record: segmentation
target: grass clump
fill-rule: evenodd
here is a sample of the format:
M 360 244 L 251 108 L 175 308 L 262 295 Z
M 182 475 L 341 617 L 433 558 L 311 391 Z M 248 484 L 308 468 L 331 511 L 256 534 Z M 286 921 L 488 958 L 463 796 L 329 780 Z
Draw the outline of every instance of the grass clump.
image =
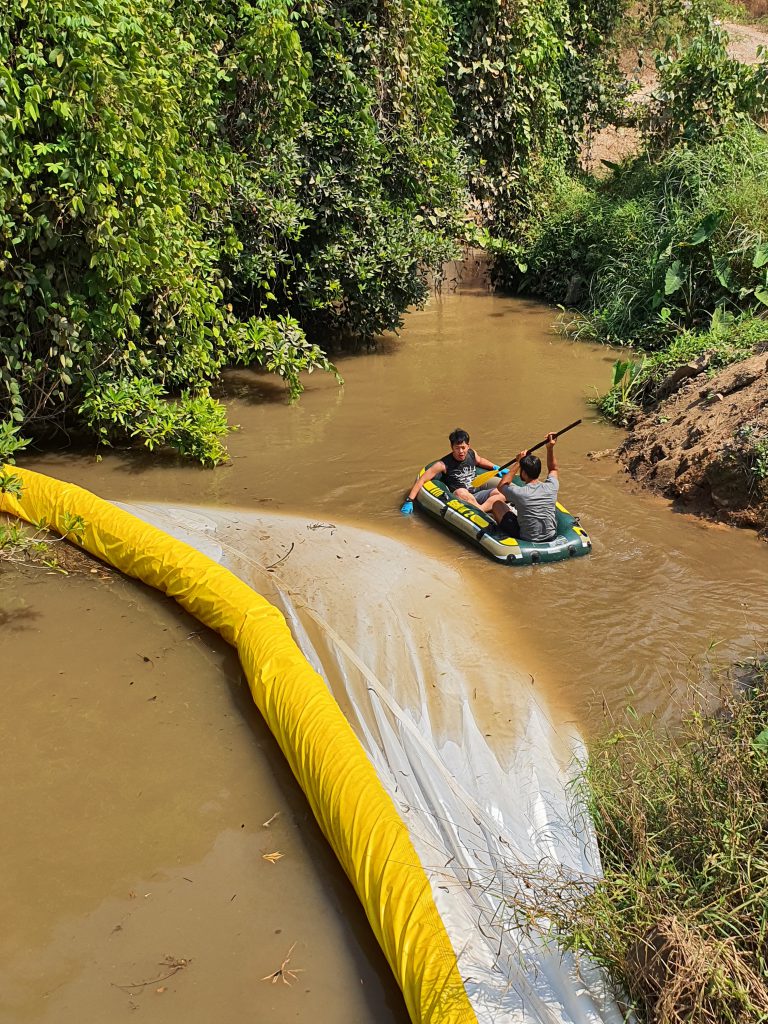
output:
M 649 1024 L 754 1024 L 768 1019 L 768 855 L 764 846 L 768 825 L 768 663 L 751 664 L 739 694 L 726 696 L 716 713 L 692 712 L 677 736 L 639 727 L 619 732 L 592 751 L 585 778 L 586 797 L 600 844 L 604 873 L 576 909 L 560 915 L 558 926 L 561 942 L 588 953 L 605 966 Z
M 640 360 L 620 359 L 614 364 L 614 374 L 610 389 L 595 402 L 605 417 L 626 426 L 634 414 L 666 396 L 675 378 L 675 370 L 686 364 L 699 365 L 710 376 L 729 364 L 748 357 L 757 350 L 768 345 L 768 318 L 748 315 L 737 318 L 718 308 L 713 315 L 708 331 L 682 330 L 672 338 L 667 348 L 643 355 Z
M 741 423 L 734 433 L 730 443 L 721 450 L 718 461 L 711 471 L 716 480 L 718 475 L 729 481 L 731 493 L 741 494 L 743 504 L 758 510 L 758 521 L 763 528 L 768 520 L 768 426 L 761 417 Z
M 68 541 L 81 542 L 87 524 L 80 515 L 65 513 L 62 522 L 63 530 L 61 536 L 52 532 L 47 521 L 43 520 L 31 526 L 21 522 L 14 517 L 0 512 L 0 568 L 3 563 L 25 566 L 31 565 L 66 574 L 72 571 L 81 571 L 86 561 L 91 570 L 90 560 L 72 545 L 63 542 Z M 23 491 L 21 478 L 0 464 L 0 493 L 20 497 Z
M 735 316 L 768 312 L 768 138 L 753 125 L 745 124 L 714 141 L 689 148 L 675 148 L 657 163 L 643 157 L 619 169 L 606 181 L 563 179 L 552 184 L 553 194 L 523 256 L 500 270 L 501 281 L 555 302 L 582 310 L 573 328 L 578 335 L 603 342 L 630 345 L 650 351 L 666 348 L 682 330 L 707 330 L 718 307 Z

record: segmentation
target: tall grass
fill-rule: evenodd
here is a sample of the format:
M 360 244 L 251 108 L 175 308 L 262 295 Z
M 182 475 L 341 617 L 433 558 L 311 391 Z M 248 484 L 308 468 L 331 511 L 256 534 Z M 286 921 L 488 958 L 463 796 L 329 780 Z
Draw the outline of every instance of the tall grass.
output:
M 718 307 L 737 317 L 749 311 L 759 316 L 768 311 L 768 284 L 765 257 L 768 252 L 768 139 L 759 129 L 744 123 L 713 142 L 688 149 L 674 149 L 656 164 L 643 157 L 617 169 L 608 181 L 556 179 L 526 253 L 501 268 L 500 280 L 560 304 L 576 305 L 583 312 L 576 326 L 580 333 L 601 341 L 634 345 L 650 351 L 664 348 L 683 330 L 707 330 Z
M 549 910 L 566 945 L 587 952 L 608 969 L 648 1024 L 755 1024 L 768 1020 L 768 670 L 764 662 L 750 666 L 741 694 L 727 694 L 716 713 L 692 712 L 676 735 L 639 726 L 623 729 L 592 751 L 585 779 L 585 795 L 597 832 L 605 875 L 576 907 L 572 900 Z

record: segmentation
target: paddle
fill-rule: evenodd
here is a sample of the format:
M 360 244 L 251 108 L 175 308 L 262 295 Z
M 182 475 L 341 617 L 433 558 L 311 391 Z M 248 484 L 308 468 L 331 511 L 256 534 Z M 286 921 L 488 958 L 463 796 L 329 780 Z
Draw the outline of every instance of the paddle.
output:
M 495 476 L 504 475 L 500 471 L 505 469 L 515 462 L 517 458 L 513 458 L 499 467 L 499 470 L 491 470 L 477 476 L 473 481 L 471 486 L 475 489 L 484 484 Z M 566 432 L 572 429 L 581 423 L 581 419 L 578 419 L 553 435 L 556 439 Z M 527 449 L 527 453 L 529 454 L 543 447 L 548 443 L 546 437 L 544 440 Z

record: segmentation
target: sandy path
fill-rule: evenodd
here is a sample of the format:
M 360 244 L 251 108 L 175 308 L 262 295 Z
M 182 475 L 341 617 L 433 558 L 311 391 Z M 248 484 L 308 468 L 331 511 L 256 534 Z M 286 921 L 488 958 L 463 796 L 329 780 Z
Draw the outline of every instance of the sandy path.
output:
M 583 153 L 582 160 L 584 169 L 598 175 L 608 174 L 608 170 L 602 161 L 619 162 L 637 153 L 640 145 L 640 133 L 635 127 L 610 125 L 597 133 Z M 762 47 L 768 48 L 768 32 L 754 26 L 731 23 L 724 23 L 730 38 L 728 50 L 731 56 L 746 64 L 759 63 Z M 639 81 L 640 87 L 630 98 L 630 102 L 637 105 L 647 103 L 656 84 L 656 75 L 651 65 L 647 65 L 638 75 L 630 73 L 627 77 Z

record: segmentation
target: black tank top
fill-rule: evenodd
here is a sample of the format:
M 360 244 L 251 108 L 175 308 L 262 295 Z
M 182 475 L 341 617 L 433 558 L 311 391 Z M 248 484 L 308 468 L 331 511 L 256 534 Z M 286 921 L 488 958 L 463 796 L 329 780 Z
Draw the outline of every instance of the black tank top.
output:
M 450 453 L 440 460 L 446 465 L 446 471 L 443 475 L 443 480 L 452 492 L 460 487 L 470 488 L 474 479 L 476 470 L 476 453 L 470 448 L 464 461 L 460 462 Z

